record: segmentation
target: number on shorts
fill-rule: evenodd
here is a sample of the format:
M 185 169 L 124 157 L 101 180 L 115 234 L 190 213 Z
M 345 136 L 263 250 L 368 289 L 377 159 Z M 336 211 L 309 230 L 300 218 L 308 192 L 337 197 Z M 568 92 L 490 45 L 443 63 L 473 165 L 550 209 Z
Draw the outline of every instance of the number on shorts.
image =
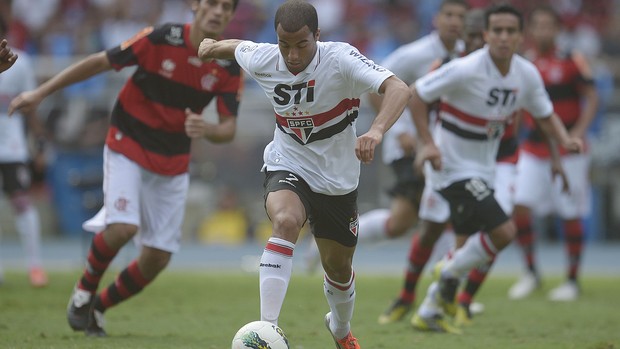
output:
M 481 201 L 491 194 L 491 190 L 487 186 L 481 179 L 477 178 L 472 178 L 465 184 L 465 188 L 477 199 L 475 200 Z

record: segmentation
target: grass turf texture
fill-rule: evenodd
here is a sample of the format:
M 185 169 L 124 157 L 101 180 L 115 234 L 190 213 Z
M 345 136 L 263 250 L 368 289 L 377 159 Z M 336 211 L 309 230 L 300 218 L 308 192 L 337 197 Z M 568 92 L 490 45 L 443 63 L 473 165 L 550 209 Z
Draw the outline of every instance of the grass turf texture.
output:
M 65 311 L 67 301 L 79 272 L 50 273 L 50 286 L 43 289 L 33 289 L 28 285 L 26 273 L 8 272 L 5 276 L 5 284 L 0 287 L 0 348 L 179 348 L 228 349 L 235 333 L 243 324 L 257 319 L 259 312 L 257 274 L 240 274 L 233 275 L 193 272 L 166 271 L 138 296 L 109 310 L 106 315 L 108 338 L 86 338 L 83 333 L 71 331 L 66 322 Z M 592 277 L 584 278 L 582 299 L 574 303 L 552 303 L 545 300 L 546 289 L 523 301 L 507 301 L 505 293 L 513 279 L 493 275 L 483 287 L 478 298 L 486 307 L 486 311 L 474 319 L 474 325 L 466 328 L 463 336 L 416 332 L 410 326 L 408 318 L 397 324 L 379 326 L 376 318 L 391 302 L 400 287 L 401 279 L 397 276 L 357 275 L 356 279 L 358 295 L 352 329 L 364 349 L 435 348 L 449 349 L 454 348 L 556 348 L 603 349 L 620 348 L 620 307 L 617 302 L 620 291 L 620 281 L 616 278 Z M 332 349 L 333 343 L 323 324 L 323 318 L 328 308 L 322 289 L 321 275 L 310 276 L 294 275 L 279 323 L 289 338 L 292 349 Z M 547 288 L 556 285 L 560 280 L 544 280 Z M 429 280 L 425 279 L 420 288 L 420 301 Z M 108 285 L 113 273 L 108 273 L 101 285 Z

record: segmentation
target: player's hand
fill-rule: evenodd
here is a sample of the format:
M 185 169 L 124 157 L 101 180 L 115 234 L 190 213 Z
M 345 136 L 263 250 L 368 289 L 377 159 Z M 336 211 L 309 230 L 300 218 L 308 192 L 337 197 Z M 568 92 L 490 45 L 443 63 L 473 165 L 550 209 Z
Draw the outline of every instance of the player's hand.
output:
M 416 146 L 416 138 L 413 136 L 409 134 L 405 133 L 400 133 L 398 137 L 399 144 L 404 153 L 405 156 L 412 156 L 415 154 Z
M 208 126 L 206 122 L 200 114 L 193 113 L 188 107 L 185 110 L 186 117 L 185 124 L 184 123 L 186 133 L 188 137 L 193 138 L 201 138 L 205 136 L 205 133 Z
M 430 161 L 433 169 L 437 171 L 441 169 L 442 165 L 441 160 L 441 152 L 434 143 L 429 143 L 424 145 L 419 149 L 414 162 L 414 169 L 419 173 L 423 173 L 423 166 L 426 161 Z
M 27 91 L 20 94 L 11 101 L 8 110 L 8 115 L 11 116 L 14 112 L 19 111 L 26 113 L 30 113 L 35 111 L 41 102 L 43 98 L 36 90 L 31 91 Z
M 570 188 L 568 179 L 561 162 L 559 159 L 554 159 L 552 156 L 551 162 L 551 166 L 552 178 L 554 179 L 559 176 L 562 182 L 562 192 L 566 193 L 570 193 Z
M 562 145 L 566 150 L 572 153 L 582 153 L 584 150 L 584 145 L 583 140 L 577 137 L 569 137 Z
M 10 68 L 14 64 L 18 57 L 18 55 L 11 51 L 12 50 L 8 47 L 8 43 L 6 39 L 3 39 L 0 43 L 0 73 Z
M 210 50 L 212 45 L 218 41 L 210 38 L 206 38 L 201 41 L 198 51 L 198 56 L 201 60 L 205 61 L 209 61 L 213 59 L 207 56 Z
M 355 152 L 357 157 L 362 163 L 367 164 L 371 162 L 374 158 L 374 152 L 377 145 L 381 143 L 383 137 L 383 133 L 370 129 L 368 132 L 358 137 L 356 141 Z

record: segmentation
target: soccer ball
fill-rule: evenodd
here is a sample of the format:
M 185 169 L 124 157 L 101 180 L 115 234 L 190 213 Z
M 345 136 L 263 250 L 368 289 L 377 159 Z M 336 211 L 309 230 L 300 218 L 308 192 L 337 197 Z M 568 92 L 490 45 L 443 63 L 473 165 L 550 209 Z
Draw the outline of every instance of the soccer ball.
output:
M 247 324 L 240 328 L 235 335 L 232 341 L 232 349 L 289 349 L 288 341 L 282 329 L 272 323 L 264 321 L 255 321 Z

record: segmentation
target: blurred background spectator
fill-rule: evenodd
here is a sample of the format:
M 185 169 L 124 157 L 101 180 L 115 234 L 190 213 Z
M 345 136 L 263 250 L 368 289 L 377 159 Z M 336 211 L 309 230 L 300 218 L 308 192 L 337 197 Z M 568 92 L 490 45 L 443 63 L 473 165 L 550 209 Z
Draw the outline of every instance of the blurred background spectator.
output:
M 35 59 L 37 78 L 43 81 L 81 56 L 114 46 L 131 37 L 143 27 L 166 22 L 188 22 L 192 17 L 191 0 L 0 0 L 0 13 L 11 25 L 9 41 L 14 47 L 27 51 Z M 124 78 L 123 74 L 104 74 L 65 90 L 42 104 L 39 110 L 54 139 L 54 149 L 50 154 L 48 174 L 43 184 L 49 188 L 49 196 L 38 204 L 52 214 L 44 217 L 47 236 L 76 236 L 82 234 L 81 222 L 96 212 L 101 204 L 101 150 L 107 126 L 108 113 Z M 595 188 L 592 215 L 589 219 L 592 240 L 620 239 L 620 184 L 613 180 L 620 177 L 620 101 L 616 87 L 620 74 L 620 0 L 514 0 L 510 3 L 527 13 L 535 6 L 547 2 L 561 14 L 564 25 L 560 47 L 579 50 L 589 57 L 596 73 L 596 83 L 601 95 L 601 107 L 591 132 L 593 151 L 593 181 Z M 274 125 L 271 107 L 249 78 L 241 105 L 238 135 L 231 145 L 214 145 L 201 142 L 194 143 L 192 168 L 192 193 L 189 197 L 185 238 L 198 239 L 202 220 L 221 208 L 222 195 L 235 195 L 235 207 L 242 209 L 250 225 L 265 220 L 262 197 L 262 149 L 271 137 Z M 321 41 L 349 41 L 372 60 L 380 61 L 398 46 L 416 39 L 432 30 L 432 18 L 441 1 L 435 0 L 310 0 L 319 12 Z M 280 0 L 240 0 L 238 9 L 224 37 L 241 38 L 264 42 L 276 42 L 272 19 Z M 363 168 L 360 186 L 360 212 L 388 203 L 384 193 L 390 174 L 378 160 Z M 364 105 L 358 123 L 358 131 L 365 131 L 372 116 Z M 482 7 L 505 1 L 485 0 L 469 0 L 471 7 Z M 218 191 L 223 186 L 235 192 Z M 208 109 L 204 117 L 214 116 Z M 245 227 L 243 235 L 252 229 Z

